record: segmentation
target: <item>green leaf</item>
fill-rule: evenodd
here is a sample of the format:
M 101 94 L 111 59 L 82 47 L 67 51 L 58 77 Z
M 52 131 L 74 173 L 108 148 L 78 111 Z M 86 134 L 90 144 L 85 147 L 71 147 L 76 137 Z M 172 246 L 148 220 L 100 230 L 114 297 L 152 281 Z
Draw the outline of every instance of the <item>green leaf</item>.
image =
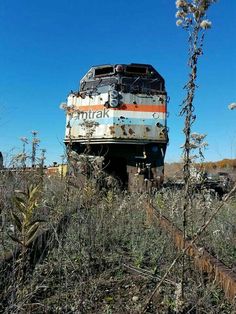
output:
M 25 199 L 18 196 L 14 196 L 14 201 L 18 203 L 22 203 L 25 204 Z
M 37 223 L 32 226 L 31 227 L 27 232 L 27 237 L 26 246 L 28 246 L 32 241 L 36 234 L 39 227 L 39 224 Z
M 33 229 L 34 230 L 36 227 L 37 226 L 38 228 L 39 224 L 38 222 L 34 222 L 33 224 L 32 222 L 30 228 L 28 224 L 27 227 L 28 227 L 27 234 L 28 235 L 30 235 Z
M 16 237 L 9 234 L 8 235 L 13 241 L 18 243 L 22 245 L 23 247 L 24 245 L 24 244 L 21 240 Z
M 35 227 L 31 232 L 31 233 L 26 242 L 25 245 L 27 248 L 29 246 L 35 237 L 38 229 L 39 225 L 35 226 Z
M 114 300 L 112 296 L 106 296 L 105 299 L 105 301 L 109 303 L 113 301 Z
M 20 232 L 22 231 L 22 223 L 20 219 L 16 214 L 12 212 L 11 214 L 15 225 Z
M 13 200 L 16 205 L 16 206 L 20 211 L 24 213 L 26 209 L 26 203 L 25 199 L 21 198 L 17 196 L 15 196 Z
M 47 221 L 43 219 L 36 219 L 32 221 L 27 225 L 28 228 L 32 226 L 36 223 L 42 223 Z
M 27 196 L 25 192 L 21 190 L 17 190 L 16 189 L 15 194 L 22 195 L 25 197 Z
M 35 202 L 38 197 L 39 190 L 39 186 L 33 187 L 34 186 L 30 186 L 29 191 L 29 198 L 30 202 Z
M 30 213 L 31 215 L 34 209 L 35 207 L 36 209 L 36 206 L 34 202 L 30 203 L 30 204 L 27 211 L 28 213 L 29 214 Z

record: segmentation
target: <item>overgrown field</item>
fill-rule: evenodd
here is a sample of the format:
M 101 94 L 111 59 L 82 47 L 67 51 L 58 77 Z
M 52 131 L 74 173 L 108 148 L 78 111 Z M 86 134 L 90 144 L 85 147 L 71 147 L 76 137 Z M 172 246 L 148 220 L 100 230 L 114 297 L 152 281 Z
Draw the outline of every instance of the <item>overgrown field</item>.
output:
M 98 185 L 98 178 L 81 179 L 75 176 L 68 178 L 57 176 L 46 177 L 39 173 L 23 173 L 2 172 L 0 176 L 1 230 L 0 252 L 3 260 L 7 253 L 13 251 L 18 245 L 19 251 L 7 265 L 1 262 L 0 297 L 2 301 L 0 308 L 0 313 L 141 313 L 144 305 L 162 276 L 179 253 L 173 245 L 169 235 L 147 216 L 146 203 L 150 196 L 145 193 L 130 193 L 120 190 L 115 181 L 108 177 L 103 178 L 107 183 L 105 189 Z M 178 261 L 147 309 L 147 313 L 235 313 L 235 305 L 228 303 L 223 293 L 207 275 L 197 271 L 192 260 L 187 258 L 185 262 L 185 289 L 184 298 L 180 293 L 180 283 L 182 279 L 182 262 Z M 223 207 L 220 212 L 199 239 L 198 244 L 205 247 L 215 256 L 236 271 L 236 199 L 232 198 Z M 207 219 L 220 201 L 205 191 L 194 195 L 191 210 L 188 214 L 188 235 L 192 236 Z M 182 214 L 181 208 L 183 200 L 181 191 L 170 189 L 163 189 L 152 196 L 154 205 L 175 224 L 181 228 Z M 51 230 L 47 252 L 38 252 L 36 267 L 28 255 L 31 249 L 27 242 L 30 236 L 34 238 L 45 229 Z M 56 224 L 66 215 L 67 216 L 59 230 Z M 33 190 L 33 186 L 38 188 Z

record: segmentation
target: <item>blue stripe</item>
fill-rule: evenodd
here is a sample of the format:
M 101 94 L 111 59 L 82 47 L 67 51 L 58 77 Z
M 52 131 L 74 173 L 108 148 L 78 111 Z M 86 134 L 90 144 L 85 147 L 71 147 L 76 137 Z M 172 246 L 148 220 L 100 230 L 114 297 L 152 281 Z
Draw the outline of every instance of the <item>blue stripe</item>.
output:
M 165 125 L 165 119 L 152 119 L 128 118 L 120 119 L 122 118 L 113 117 L 109 118 L 103 118 L 87 120 L 88 121 L 93 121 L 98 123 L 101 125 L 110 125 L 114 124 L 123 125 L 148 125 L 152 126 L 156 124 L 156 123 L 160 123 L 163 125 Z M 73 118 L 71 119 L 71 123 L 73 126 L 73 123 L 78 124 L 83 124 L 85 120 Z

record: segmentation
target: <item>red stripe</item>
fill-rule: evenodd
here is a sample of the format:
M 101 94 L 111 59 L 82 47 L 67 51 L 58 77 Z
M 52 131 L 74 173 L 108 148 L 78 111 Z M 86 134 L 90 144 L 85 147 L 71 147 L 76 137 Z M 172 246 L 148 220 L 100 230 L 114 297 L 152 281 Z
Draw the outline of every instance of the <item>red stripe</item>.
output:
M 124 104 L 117 108 L 113 108 L 109 107 L 109 109 L 114 110 L 125 110 L 129 111 L 146 112 L 161 112 L 166 113 L 166 106 L 162 104 L 160 105 L 141 104 Z M 93 111 L 102 110 L 106 107 L 103 105 L 91 105 L 85 106 L 87 105 L 83 106 L 76 106 L 75 108 L 78 110 L 85 111 L 89 111 L 89 110 Z

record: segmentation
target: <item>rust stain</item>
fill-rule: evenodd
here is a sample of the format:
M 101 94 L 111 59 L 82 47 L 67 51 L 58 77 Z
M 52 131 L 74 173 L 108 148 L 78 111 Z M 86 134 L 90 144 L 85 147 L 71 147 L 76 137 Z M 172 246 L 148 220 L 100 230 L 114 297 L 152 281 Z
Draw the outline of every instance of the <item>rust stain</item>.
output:
M 235 302 L 236 294 L 236 274 L 233 270 L 228 267 L 221 261 L 217 259 L 209 253 L 206 249 L 198 247 L 195 243 L 192 243 L 190 239 L 184 241 L 183 232 L 164 216 L 159 214 L 157 210 L 149 203 L 146 208 L 146 223 L 149 225 L 153 223 L 153 217 L 158 221 L 159 226 L 170 234 L 176 247 L 181 250 L 186 249 L 186 254 L 193 258 L 195 266 L 202 272 L 207 272 L 210 276 L 224 291 L 226 298 L 231 302 Z
M 128 131 L 130 135 L 132 135 L 136 132 L 132 129 L 130 127 Z
M 121 130 L 122 128 L 123 134 L 124 136 L 128 136 L 127 135 L 125 128 L 125 125 L 121 125 Z
M 113 126 L 111 126 L 109 127 L 111 135 L 114 135 L 115 133 L 115 127 Z

